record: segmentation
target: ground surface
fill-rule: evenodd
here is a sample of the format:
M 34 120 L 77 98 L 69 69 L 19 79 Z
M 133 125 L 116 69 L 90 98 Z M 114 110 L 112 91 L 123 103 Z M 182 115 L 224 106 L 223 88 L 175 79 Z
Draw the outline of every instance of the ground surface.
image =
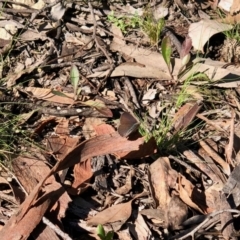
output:
M 231 8 L 223 9 L 224 1 L 124 1 L 40 1 L 34 2 L 28 1 L 0 1 L 0 70 L 1 82 L 0 109 L 1 133 L 0 148 L 1 158 L 0 181 L 0 239 L 192 239 L 238 239 L 239 235 L 239 164 L 240 137 L 239 118 L 240 107 L 239 96 L 240 72 L 239 67 L 240 56 L 238 27 L 239 11 L 237 1 L 231 2 Z

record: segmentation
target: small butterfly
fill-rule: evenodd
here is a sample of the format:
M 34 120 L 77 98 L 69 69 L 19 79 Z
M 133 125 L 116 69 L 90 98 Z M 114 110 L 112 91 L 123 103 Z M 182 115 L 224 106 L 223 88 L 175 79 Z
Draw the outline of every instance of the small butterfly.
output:
M 130 134 L 138 129 L 140 125 L 139 121 L 129 113 L 128 112 L 124 112 L 121 116 L 120 119 L 120 123 L 118 127 L 118 133 L 123 137 L 128 137 Z

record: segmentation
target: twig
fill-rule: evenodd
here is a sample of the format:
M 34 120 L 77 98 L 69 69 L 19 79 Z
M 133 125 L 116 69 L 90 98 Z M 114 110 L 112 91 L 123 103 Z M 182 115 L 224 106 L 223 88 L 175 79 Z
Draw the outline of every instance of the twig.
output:
M 89 1 L 88 3 L 92 17 L 93 18 L 94 28 L 92 37 L 94 40 L 96 44 L 97 48 L 98 48 L 103 52 L 106 57 L 108 61 L 111 65 L 113 64 L 112 60 L 109 56 L 105 48 L 100 45 L 102 44 L 100 44 L 96 35 L 97 25 L 96 19 L 94 13 L 91 2 Z
M 232 110 L 232 114 L 230 124 L 230 128 L 229 143 L 226 145 L 225 150 L 225 154 L 227 162 L 233 166 L 234 168 L 234 164 L 232 160 L 232 153 L 234 141 L 234 131 L 235 133 L 234 129 L 235 127 L 234 125 L 235 117 L 235 113 L 233 109 Z
M 124 82 L 128 89 L 131 95 L 132 99 L 132 101 L 139 110 L 140 106 L 137 99 L 135 91 L 132 84 L 129 79 L 128 77 L 123 77 L 120 79 L 125 81 Z
M 212 213 L 200 224 L 190 232 L 185 235 L 182 237 L 178 238 L 178 240 L 181 240 L 186 239 L 186 238 L 191 236 L 192 239 L 194 239 L 194 234 L 204 226 L 209 220 L 218 215 L 223 213 L 224 212 L 236 213 L 240 214 L 240 211 L 239 210 L 229 209 L 223 209 L 225 210 L 217 211 Z
M 8 3 L 20 6 L 27 8 L 28 9 L 35 10 L 37 9 L 34 9 L 27 5 L 23 3 L 9 0 L 0 0 L 0 2 Z
M 0 8 L 1 13 L 2 12 L 13 13 L 18 14 L 16 13 L 29 14 L 35 13 L 38 11 L 35 9 L 16 9 L 4 8 Z
M 194 173 L 197 177 L 200 177 L 201 176 L 201 172 L 195 169 L 185 162 L 176 157 L 175 157 L 171 155 L 170 154 L 169 159 L 171 159 L 182 165 L 187 169 Z
M 114 65 L 112 60 L 109 56 L 109 55 L 104 47 L 100 44 L 97 35 L 96 37 L 97 24 L 93 9 L 90 0 L 88 3 L 93 20 L 94 26 L 93 34 L 92 37 L 94 40 L 96 44 L 97 48 L 99 48 L 103 53 L 106 57 L 110 65 L 110 69 L 108 73 L 103 80 L 99 85 L 97 91 L 97 93 L 100 89 L 102 85 L 105 81 L 111 74 L 114 68 Z
M 71 240 L 73 239 L 69 237 L 68 234 L 64 233 L 62 230 L 57 227 L 45 217 L 44 216 L 42 220 L 44 224 L 45 224 L 49 227 L 58 235 L 62 237 L 62 239 L 67 240 Z

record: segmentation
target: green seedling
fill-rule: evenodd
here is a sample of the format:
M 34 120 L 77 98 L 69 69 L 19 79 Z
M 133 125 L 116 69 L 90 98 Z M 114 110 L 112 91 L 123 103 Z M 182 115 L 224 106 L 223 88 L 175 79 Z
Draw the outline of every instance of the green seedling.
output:
M 119 17 L 115 16 L 114 12 L 112 11 L 107 17 L 109 22 L 120 28 L 121 31 L 125 34 L 127 33 L 127 29 L 128 30 L 131 28 L 136 28 L 140 26 L 141 22 L 141 21 L 140 17 L 136 14 L 132 17 L 122 16 Z
M 162 41 L 161 48 L 163 57 L 168 69 L 170 75 L 173 80 L 173 77 L 171 71 L 171 56 L 172 52 L 171 41 L 169 37 L 167 36 L 165 36 Z
M 102 240 L 112 240 L 114 235 L 114 232 L 112 231 L 108 231 L 110 232 L 106 233 L 102 225 L 100 223 L 97 228 L 97 234 L 100 238 Z
M 81 90 L 82 89 L 78 87 L 80 79 L 80 74 L 78 69 L 76 65 L 73 64 L 70 71 L 70 81 L 73 87 L 74 91 L 74 100 L 77 100 L 79 94 Z

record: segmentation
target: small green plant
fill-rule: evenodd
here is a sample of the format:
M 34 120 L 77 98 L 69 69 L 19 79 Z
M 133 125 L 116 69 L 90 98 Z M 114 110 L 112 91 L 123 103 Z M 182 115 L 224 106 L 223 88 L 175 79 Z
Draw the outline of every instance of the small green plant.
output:
M 114 232 L 112 231 L 108 231 L 110 232 L 106 233 L 102 225 L 100 223 L 97 228 L 97 234 L 100 238 L 102 240 L 112 240 L 114 235 Z
M 171 58 L 172 50 L 170 38 L 167 35 L 162 41 L 161 48 L 163 57 L 168 69 L 170 75 L 173 80 L 173 77 L 171 71 Z
M 128 30 L 131 28 L 138 28 L 140 25 L 141 20 L 137 13 L 133 17 L 121 16 L 119 17 L 115 16 L 114 12 L 112 11 L 107 17 L 109 22 L 110 22 L 116 26 L 120 28 L 121 31 L 125 34 L 127 33 L 127 29 Z
M 151 130 L 151 132 L 147 130 L 147 123 L 143 120 L 140 127 L 139 131 L 141 135 L 145 136 L 147 141 L 153 137 L 155 140 L 160 151 L 169 151 L 175 148 L 177 142 L 186 140 L 188 136 L 191 129 L 185 130 L 180 130 L 173 134 L 171 132 L 173 129 L 173 117 L 178 109 L 185 103 L 192 99 L 191 95 L 188 91 L 188 87 L 195 78 L 195 75 L 187 78 L 184 82 L 180 92 L 174 97 L 174 105 L 165 103 L 162 107 L 161 119 L 157 125 Z
M 232 29 L 228 31 L 224 31 L 223 33 L 226 37 L 228 39 L 234 39 L 238 42 L 240 42 L 240 24 L 238 23 L 234 25 Z
M 147 8 L 143 16 L 143 19 L 140 26 L 142 30 L 146 33 L 150 40 L 151 45 L 155 46 L 159 46 L 158 45 L 160 41 L 160 37 L 163 29 L 165 25 L 165 22 L 163 18 L 158 20 L 155 20 L 152 11 Z
M 77 100 L 79 93 L 80 95 L 81 88 L 79 87 L 80 75 L 79 71 L 76 65 L 72 65 L 70 72 L 70 80 L 74 90 L 74 100 Z

